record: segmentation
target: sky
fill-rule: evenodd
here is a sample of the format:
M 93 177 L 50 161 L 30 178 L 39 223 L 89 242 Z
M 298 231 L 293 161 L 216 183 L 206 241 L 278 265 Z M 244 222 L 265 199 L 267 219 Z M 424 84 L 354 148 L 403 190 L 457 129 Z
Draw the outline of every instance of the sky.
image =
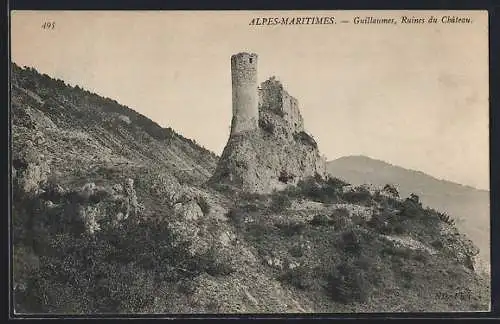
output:
M 447 11 L 343 11 L 324 12 L 176 11 L 19 11 L 11 13 L 11 58 L 17 65 L 34 67 L 38 71 L 117 101 L 141 113 L 164 127 L 169 127 L 218 154 L 222 152 L 228 138 L 232 114 L 230 56 L 243 51 L 257 53 L 259 83 L 274 75 L 282 82 L 289 93 L 298 99 L 306 130 L 315 138 L 322 154 L 329 160 L 349 155 L 364 155 L 407 168 L 422 171 L 435 177 L 489 190 L 488 16 L 486 11 L 451 12 Z M 255 17 L 290 17 L 295 16 L 335 17 L 337 24 L 319 25 L 256 26 L 249 23 Z M 471 24 L 401 24 L 401 16 L 426 18 L 448 16 L 471 17 Z M 398 24 L 353 24 L 355 17 L 395 18 Z M 54 22 L 54 28 L 42 29 L 44 22 Z

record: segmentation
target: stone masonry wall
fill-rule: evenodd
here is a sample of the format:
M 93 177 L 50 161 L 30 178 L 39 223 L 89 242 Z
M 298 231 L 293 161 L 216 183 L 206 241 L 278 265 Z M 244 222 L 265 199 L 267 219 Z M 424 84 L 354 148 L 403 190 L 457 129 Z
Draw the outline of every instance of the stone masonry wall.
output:
M 252 53 L 239 53 L 231 57 L 232 92 L 232 102 L 233 118 L 231 128 L 231 134 L 235 134 L 246 131 L 257 129 L 259 116 L 258 109 L 258 95 L 257 72 L 257 55 Z
M 273 77 L 260 84 L 259 93 L 259 106 L 262 111 L 271 111 L 281 116 L 288 124 L 291 132 L 300 132 L 304 130 L 304 126 L 303 119 L 300 113 L 297 99 L 289 95 L 280 82 Z

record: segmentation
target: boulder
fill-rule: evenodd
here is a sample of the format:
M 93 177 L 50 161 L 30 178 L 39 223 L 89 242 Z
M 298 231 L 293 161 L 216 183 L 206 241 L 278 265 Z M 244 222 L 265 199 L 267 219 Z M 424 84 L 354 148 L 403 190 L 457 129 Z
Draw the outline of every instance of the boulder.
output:
M 203 212 L 201 208 L 196 201 L 192 200 L 188 202 L 183 204 L 184 203 L 178 203 L 174 205 L 174 210 L 177 214 L 181 216 L 183 220 L 190 221 L 195 221 L 203 217 Z

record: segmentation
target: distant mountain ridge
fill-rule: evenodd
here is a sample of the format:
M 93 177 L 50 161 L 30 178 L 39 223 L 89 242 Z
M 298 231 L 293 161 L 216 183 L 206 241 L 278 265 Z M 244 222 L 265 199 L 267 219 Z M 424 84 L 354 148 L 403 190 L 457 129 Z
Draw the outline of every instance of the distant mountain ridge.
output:
M 331 162 L 336 162 L 333 164 L 338 165 L 342 164 L 344 168 L 350 168 L 351 171 L 359 170 L 359 167 L 364 166 L 368 168 L 372 168 L 374 170 L 380 171 L 380 168 L 387 168 L 391 167 L 393 170 L 397 170 L 401 171 L 405 176 L 408 172 L 412 172 L 418 175 L 423 176 L 430 181 L 435 180 L 437 185 L 450 185 L 456 188 L 461 187 L 465 190 L 471 189 L 486 192 L 490 192 L 484 189 L 478 188 L 468 185 L 445 179 L 441 179 L 421 171 L 403 167 L 381 160 L 362 155 L 352 155 L 350 156 L 346 156 L 330 161 Z
M 327 169 L 329 173 L 350 183 L 358 185 L 367 183 L 377 185 L 396 184 L 401 196 L 407 196 L 413 193 L 419 195 L 424 204 L 436 209 L 450 214 L 455 220 L 459 228 L 464 232 L 477 244 L 481 251 L 481 258 L 489 262 L 490 256 L 490 209 L 489 205 L 490 197 L 489 191 L 479 189 L 445 180 L 441 180 L 420 171 L 411 170 L 382 161 L 365 156 L 360 155 L 342 157 L 327 163 Z

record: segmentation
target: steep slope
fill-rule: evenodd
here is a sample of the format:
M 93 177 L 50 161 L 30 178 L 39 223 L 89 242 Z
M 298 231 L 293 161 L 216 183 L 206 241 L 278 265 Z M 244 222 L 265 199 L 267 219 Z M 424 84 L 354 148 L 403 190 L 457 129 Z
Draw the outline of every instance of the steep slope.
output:
M 120 167 L 124 163 L 140 168 L 148 167 L 163 168 L 180 176 L 185 176 L 196 182 L 203 182 L 213 171 L 217 159 L 216 155 L 202 148 L 169 128 L 164 129 L 147 118 L 111 99 L 103 98 L 77 87 L 73 88 L 65 85 L 63 81 L 52 79 L 46 75 L 40 75 L 33 69 L 21 69 L 14 64 L 12 69 L 11 106 L 13 127 L 14 145 L 23 145 L 25 140 L 37 141 L 39 151 L 52 159 L 48 163 L 64 177 L 73 172 L 85 173 L 91 169 Z M 13 147 L 13 153 L 18 152 L 19 148 Z
M 490 248 L 490 199 L 489 192 L 432 177 L 422 172 L 406 169 L 364 156 L 348 156 L 327 162 L 327 170 L 333 176 L 338 177 L 350 183 L 358 185 L 365 184 L 372 184 L 382 186 L 386 184 L 395 184 L 402 196 L 407 196 L 413 193 L 418 195 L 423 203 L 433 208 L 450 214 L 454 219 L 459 229 L 470 237 L 480 249 L 480 256 L 486 262 L 484 269 L 489 272 Z
M 451 224 L 446 216 L 423 206 L 415 197 L 397 198 L 389 191 L 350 186 L 335 179 L 308 178 L 280 193 L 252 194 L 222 184 L 215 189 L 204 184 L 215 169 L 216 156 L 170 130 L 165 130 L 129 108 L 40 74 L 33 70 L 13 66 L 12 115 L 12 185 L 13 281 L 15 310 L 19 313 L 203 313 L 427 311 L 489 310 L 489 282 L 475 272 L 476 247 Z

